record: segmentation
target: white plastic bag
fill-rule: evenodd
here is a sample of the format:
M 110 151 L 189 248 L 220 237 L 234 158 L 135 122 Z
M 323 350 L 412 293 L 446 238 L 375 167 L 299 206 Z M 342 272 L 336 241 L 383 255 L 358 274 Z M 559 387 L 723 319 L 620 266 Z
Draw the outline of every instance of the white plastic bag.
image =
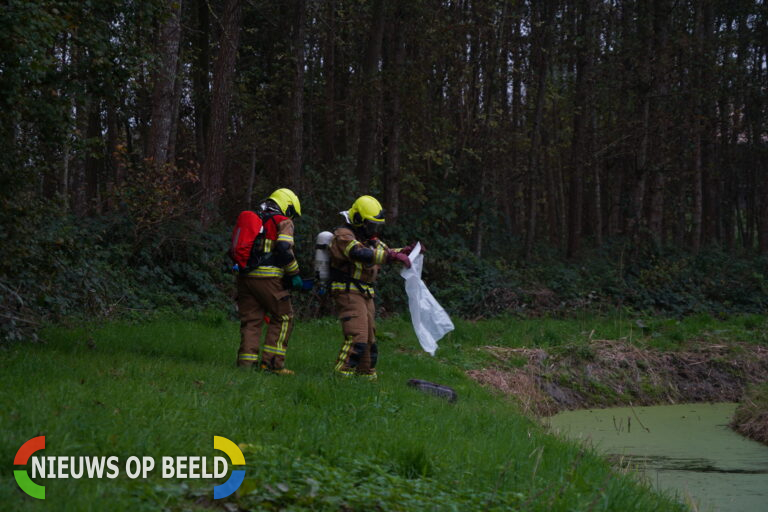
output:
M 409 256 L 411 263 L 411 268 L 403 268 L 400 273 L 405 280 L 405 288 L 408 298 L 413 327 L 423 350 L 434 356 L 435 351 L 438 347 L 437 342 L 447 333 L 453 330 L 454 326 L 449 316 L 432 295 L 421 278 L 424 257 L 421 253 L 421 246 L 418 242 Z

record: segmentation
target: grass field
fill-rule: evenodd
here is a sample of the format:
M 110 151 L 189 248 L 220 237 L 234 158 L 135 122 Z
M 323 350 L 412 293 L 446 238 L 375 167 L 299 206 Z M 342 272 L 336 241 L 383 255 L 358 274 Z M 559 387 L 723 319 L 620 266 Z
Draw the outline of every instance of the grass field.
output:
M 483 389 L 464 376 L 463 369 L 483 362 L 475 347 L 485 345 L 530 346 L 574 343 L 591 337 L 628 336 L 633 328 L 641 341 L 672 344 L 713 329 L 706 319 L 641 328 L 628 319 L 525 320 L 503 319 L 475 323 L 460 322 L 433 359 L 420 350 L 407 320 L 394 318 L 380 323 L 380 377 L 378 383 L 337 379 L 330 374 L 341 337 L 337 323 L 329 318 L 297 324 L 288 353 L 288 366 L 298 371 L 294 377 L 281 377 L 233 368 L 238 342 L 238 325 L 217 312 L 155 318 L 148 322 L 47 329 L 42 344 L 10 346 L 0 350 L 0 458 L 6 462 L 0 472 L 0 501 L 4 510 L 199 510 L 222 509 L 212 500 L 214 480 L 162 480 L 157 470 L 146 479 L 129 480 L 122 471 L 117 480 L 35 480 L 46 487 L 46 501 L 37 501 L 21 493 L 13 478 L 11 461 L 22 443 L 36 435 L 46 435 L 46 455 L 117 455 L 123 462 L 130 456 L 220 455 L 213 447 L 214 434 L 244 445 L 247 478 L 237 494 L 226 500 L 234 510 L 680 510 L 684 507 L 615 471 L 588 450 L 553 437 L 510 402 Z M 455 405 L 406 387 L 409 378 L 427 379 L 454 387 L 460 395 Z M 764 327 L 763 317 L 744 317 L 728 322 L 732 336 L 748 336 Z
M 675 350 L 689 348 L 698 341 L 717 342 L 739 342 L 768 345 L 768 315 L 734 315 L 720 319 L 707 314 L 699 314 L 680 319 L 659 317 L 640 317 L 633 315 L 615 313 L 599 316 L 584 314 L 566 318 L 543 317 L 523 319 L 499 318 L 474 322 L 459 322 L 457 330 L 441 344 L 442 351 L 436 354 L 444 361 L 464 369 L 474 369 L 496 360 L 489 352 L 474 350 L 481 346 L 492 346 L 538 348 L 557 350 L 572 350 L 585 345 L 591 340 L 622 340 L 640 347 L 664 350 Z M 401 333 L 406 333 L 409 326 L 403 322 Z

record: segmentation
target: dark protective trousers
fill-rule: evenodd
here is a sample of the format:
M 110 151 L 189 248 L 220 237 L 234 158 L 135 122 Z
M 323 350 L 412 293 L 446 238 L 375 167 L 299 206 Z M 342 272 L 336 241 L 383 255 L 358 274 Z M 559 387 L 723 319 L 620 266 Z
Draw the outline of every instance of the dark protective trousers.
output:
M 339 319 L 341 323 L 344 339 L 336 364 L 335 370 L 343 375 L 370 375 L 374 374 L 378 356 L 378 349 L 375 337 L 375 313 L 374 300 L 366 295 L 350 291 L 336 293 L 334 297 Z
M 270 317 L 262 357 L 262 366 L 275 370 L 283 368 L 288 342 L 293 326 L 293 313 L 290 292 L 283 289 L 281 278 L 261 278 L 242 276 L 237 276 L 237 303 L 241 327 L 241 340 L 237 362 L 238 366 L 250 366 L 258 363 L 261 333 L 265 315 Z

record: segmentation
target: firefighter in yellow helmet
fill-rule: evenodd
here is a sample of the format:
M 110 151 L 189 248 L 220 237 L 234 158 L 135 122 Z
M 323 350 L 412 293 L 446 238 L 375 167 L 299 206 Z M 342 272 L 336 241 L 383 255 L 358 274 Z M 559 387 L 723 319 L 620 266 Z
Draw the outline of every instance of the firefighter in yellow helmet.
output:
M 384 212 L 380 202 L 367 194 L 356 199 L 349 211 L 341 212 L 347 223 L 335 229 L 330 244 L 330 288 L 341 323 L 344 339 L 335 367 L 338 373 L 345 376 L 359 375 L 375 380 L 378 351 L 375 336 L 374 283 L 383 264 L 396 262 L 411 267 L 408 257 L 411 247 L 400 249 L 389 249 L 377 236 L 385 221 Z
M 262 326 L 266 316 L 268 324 L 260 368 L 278 374 L 293 374 L 284 365 L 286 352 L 293 325 L 293 312 L 290 289 L 301 289 L 302 281 L 294 254 L 294 229 L 293 218 L 301 215 L 301 207 L 298 197 L 290 189 L 282 188 L 273 192 L 255 211 L 262 221 L 264 235 L 256 239 L 251 254 L 253 265 L 237 276 L 237 303 L 241 328 L 241 340 L 237 362 L 238 366 L 251 366 L 259 364 L 259 350 Z

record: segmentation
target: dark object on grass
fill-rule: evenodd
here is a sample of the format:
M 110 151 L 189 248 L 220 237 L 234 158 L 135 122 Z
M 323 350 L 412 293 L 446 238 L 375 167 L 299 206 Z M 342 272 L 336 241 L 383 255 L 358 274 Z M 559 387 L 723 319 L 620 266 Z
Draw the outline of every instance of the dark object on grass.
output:
M 445 399 L 452 403 L 456 402 L 458 397 L 457 393 L 452 388 L 428 381 L 417 379 L 412 379 L 407 382 L 408 386 L 413 387 L 423 392 L 435 395 Z

